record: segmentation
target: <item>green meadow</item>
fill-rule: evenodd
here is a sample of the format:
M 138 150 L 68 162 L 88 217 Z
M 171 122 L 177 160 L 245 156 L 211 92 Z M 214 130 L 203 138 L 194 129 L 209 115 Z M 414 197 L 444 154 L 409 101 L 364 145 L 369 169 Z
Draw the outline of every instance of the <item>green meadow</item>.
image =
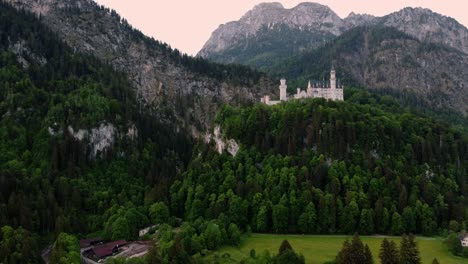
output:
M 282 235 L 260 234 L 253 234 L 248 237 L 243 237 L 240 248 L 232 247 L 224 247 L 217 251 L 217 255 L 221 256 L 226 253 L 230 253 L 231 259 L 238 263 L 243 259 L 248 258 L 251 249 L 255 249 L 258 256 L 267 249 L 272 254 L 276 254 L 281 243 L 285 238 L 289 241 L 295 251 L 301 253 L 305 258 L 307 264 L 322 264 L 325 262 L 333 260 L 337 254 L 346 238 L 352 238 L 345 236 L 332 236 L 310 235 Z M 431 264 L 433 259 L 437 258 L 441 264 L 459 264 L 468 263 L 468 259 L 459 258 L 452 255 L 448 251 L 441 238 L 417 237 L 417 241 L 421 254 L 423 264 Z M 360 240 L 369 245 L 376 263 L 381 263 L 378 259 L 378 254 L 383 237 L 377 236 L 362 236 Z M 399 245 L 400 237 L 388 237 L 388 239 L 395 241 Z

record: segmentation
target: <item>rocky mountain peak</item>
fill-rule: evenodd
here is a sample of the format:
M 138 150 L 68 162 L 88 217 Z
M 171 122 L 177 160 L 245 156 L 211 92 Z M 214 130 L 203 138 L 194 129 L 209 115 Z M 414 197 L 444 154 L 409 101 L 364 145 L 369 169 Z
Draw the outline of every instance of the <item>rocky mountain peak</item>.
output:
M 210 58 L 220 62 L 225 62 L 247 63 L 241 59 L 236 59 L 236 53 L 246 49 L 260 50 L 257 46 L 266 47 L 265 54 L 271 54 L 274 49 L 273 44 L 287 46 L 284 42 L 288 41 L 297 43 L 297 47 L 290 47 L 286 54 L 292 54 L 303 51 L 304 49 L 317 47 L 328 41 L 334 36 L 338 36 L 346 31 L 359 26 L 381 25 L 395 28 L 422 41 L 442 44 L 461 51 L 468 54 L 468 29 L 453 19 L 436 13 L 428 9 L 408 7 L 383 17 L 377 17 L 366 14 L 358 14 L 351 12 L 348 17 L 342 19 L 332 10 L 328 7 L 317 3 L 306 2 L 289 9 L 285 8 L 279 3 L 261 3 L 248 12 L 239 20 L 220 26 L 212 35 L 198 55 L 202 57 Z M 293 30 L 286 33 L 277 29 L 284 26 Z M 252 56 L 262 58 L 262 54 L 251 54 L 245 58 L 250 61 Z M 280 38 L 286 37 L 290 38 L 281 42 Z M 259 43 L 256 47 L 250 43 Z
M 213 32 L 210 39 L 199 53 L 198 56 L 204 57 L 208 57 L 213 53 L 217 53 L 222 52 L 231 48 L 232 44 L 250 37 L 256 37 L 258 32 L 265 28 L 270 29 L 281 25 L 293 29 L 313 31 L 322 34 L 329 34 L 337 36 L 342 33 L 343 22 L 337 14 L 327 6 L 309 2 L 307 3 L 302 3 L 290 9 L 285 8 L 279 3 L 263 3 L 256 6 L 245 14 L 240 20 L 227 23 L 219 26 L 217 30 Z
M 416 8 L 408 7 L 396 12 L 395 12 L 386 16 L 381 19 L 383 25 L 395 28 L 421 40 L 431 42 L 443 44 L 461 51 L 468 54 L 468 29 L 459 23 L 454 19 L 434 12 L 429 9 L 423 8 Z
M 268 2 L 264 3 L 261 3 L 256 5 L 253 9 L 253 10 L 260 11 L 275 9 L 284 9 L 283 5 L 279 2 Z

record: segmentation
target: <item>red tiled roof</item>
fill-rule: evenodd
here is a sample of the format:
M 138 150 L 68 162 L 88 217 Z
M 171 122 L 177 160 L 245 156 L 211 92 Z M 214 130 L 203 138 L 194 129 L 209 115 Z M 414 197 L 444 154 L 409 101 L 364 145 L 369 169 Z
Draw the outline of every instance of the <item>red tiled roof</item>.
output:
M 97 238 L 93 238 L 85 239 L 79 241 L 80 247 L 80 248 L 84 248 L 89 247 L 97 243 L 102 241 L 102 238 L 98 237 Z
M 116 241 L 108 243 L 98 246 L 94 247 L 94 249 L 93 250 L 97 257 L 102 258 L 109 256 L 113 254 L 113 249 L 116 247 L 120 247 L 127 244 L 128 242 L 125 240 L 119 240 L 117 241 Z

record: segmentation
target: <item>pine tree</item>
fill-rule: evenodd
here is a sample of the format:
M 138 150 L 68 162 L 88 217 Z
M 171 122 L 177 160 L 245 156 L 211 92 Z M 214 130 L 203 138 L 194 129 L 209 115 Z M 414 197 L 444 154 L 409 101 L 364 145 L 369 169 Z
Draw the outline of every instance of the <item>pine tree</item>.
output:
M 408 235 L 410 236 L 403 235 L 400 247 L 400 264 L 422 264 L 419 251 L 417 243 L 416 243 L 414 235 Z
M 285 251 L 290 250 L 292 250 L 292 247 L 288 241 L 289 240 L 283 240 L 283 241 L 280 246 L 279 251 L 279 255 L 282 255 Z
M 362 263 L 367 264 L 373 264 L 374 262 L 373 263 L 373 258 L 372 254 L 368 245 L 366 244 L 364 248 L 364 262 Z
M 382 264 L 398 264 L 399 262 L 399 255 L 397 247 L 394 241 L 389 241 L 385 238 L 382 243 L 380 251 L 379 256 L 380 259 Z
M 339 253 L 337 257 L 337 264 L 373 264 L 373 260 L 371 252 L 368 245 L 364 245 L 357 234 L 355 234 L 352 239 L 351 244 L 347 239 L 343 244 L 342 250 Z
M 351 253 L 352 253 L 351 249 L 351 245 L 348 239 L 343 244 L 341 251 L 338 254 L 337 259 L 337 263 L 340 264 L 352 263 L 352 258 Z

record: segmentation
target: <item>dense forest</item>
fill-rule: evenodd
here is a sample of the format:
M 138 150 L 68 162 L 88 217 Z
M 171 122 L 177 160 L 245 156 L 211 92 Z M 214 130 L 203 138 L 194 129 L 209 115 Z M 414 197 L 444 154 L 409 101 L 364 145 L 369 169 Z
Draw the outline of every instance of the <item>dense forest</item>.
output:
M 149 254 L 147 261 L 186 263 L 222 245 L 239 245 L 242 232 L 300 233 L 395 234 L 412 233 L 430 235 L 449 229 L 456 232 L 466 227 L 466 180 L 468 160 L 468 136 L 465 131 L 427 117 L 410 113 L 391 98 L 354 89 L 346 90 L 347 102 L 328 102 L 320 99 L 285 103 L 272 107 L 258 105 L 235 108 L 226 105 L 219 113 L 216 121 L 227 137 L 240 142 L 241 148 L 235 157 L 217 153 L 211 145 L 193 140 L 188 134 L 154 118 L 149 110 L 138 103 L 126 75 L 91 56 L 77 53 L 62 42 L 33 16 L 0 3 L 0 226 L 0 263 L 39 263 L 39 252 L 48 244 L 52 245 L 51 263 L 73 263 L 77 261 L 78 239 L 100 234 L 105 240 L 138 239 L 138 228 L 158 224 L 159 244 Z M 205 75 L 238 83 L 255 83 L 262 74 L 240 66 L 224 66 L 182 55 L 163 44 L 157 43 L 183 65 Z M 301 256 L 290 254 L 276 258 L 296 258 L 302 262 Z M 135 259 L 131 263 L 143 263 L 145 259 Z M 124 264 L 126 260 L 112 260 Z
M 31 14 L 16 11 L 2 2 L 0 8 L 0 81 L 0 218 L 0 226 L 4 227 L 0 233 L 0 263 L 38 263 L 39 247 L 62 232 L 68 232 L 79 236 L 102 230 L 116 222 L 129 230 L 111 229 L 115 232 L 131 233 L 128 238 L 137 236 L 135 230 L 147 224 L 147 206 L 167 196 L 169 185 L 188 161 L 190 157 L 192 142 L 183 131 L 177 132 L 168 124 L 161 124 L 144 108 L 138 105 L 126 75 L 115 71 L 91 56 L 76 53 L 60 41 L 55 34 L 47 29 Z M 105 148 L 97 147 L 104 139 Z M 112 232 L 105 237 L 113 238 Z M 108 145 L 105 140 L 113 143 Z
M 207 219 L 215 219 L 222 216 L 244 229 L 249 228 L 256 232 L 295 233 L 352 233 L 358 231 L 362 234 L 382 233 L 399 235 L 403 233 L 413 233 L 431 235 L 448 228 L 450 222 L 455 221 L 465 228 L 466 212 L 465 208 L 467 189 L 466 182 L 468 155 L 468 135 L 444 123 L 407 113 L 395 113 L 383 110 L 380 104 L 356 104 L 351 102 L 365 96 L 360 92 L 356 92 L 345 102 L 331 102 L 319 99 L 284 103 L 273 107 L 261 105 L 238 109 L 227 106 L 219 113 L 218 122 L 225 129 L 226 137 L 238 140 L 243 145 L 235 158 L 225 154 L 220 155 L 201 145 L 200 156 L 192 161 L 182 180 L 176 181 L 172 187 L 170 200 L 172 213 L 192 221 L 201 216 Z M 388 105 L 397 104 L 387 97 Z

